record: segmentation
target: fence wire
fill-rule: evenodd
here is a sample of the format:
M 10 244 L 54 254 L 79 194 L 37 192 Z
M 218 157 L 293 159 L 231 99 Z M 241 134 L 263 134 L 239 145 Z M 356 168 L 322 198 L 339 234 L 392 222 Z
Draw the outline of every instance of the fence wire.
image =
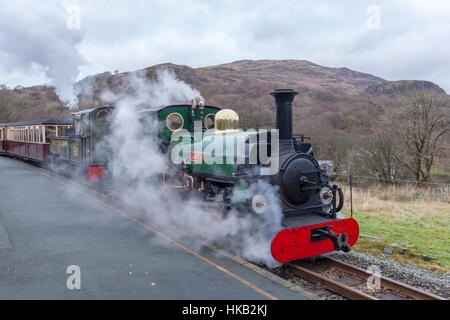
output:
M 422 201 L 426 200 L 431 201 L 436 201 L 450 203 L 450 183 L 428 182 L 422 182 L 410 180 L 397 180 L 383 179 L 375 177 L 361 176 L 357 176 L 350 174 L 335 174 L 332 176 L 336 182 L 348 186 L 351 178 L 352 182 L 352 186 L 354 190 L 363 190 L 369 194 L 373 194 L 383 199 L 395 199 L 401 201 Z

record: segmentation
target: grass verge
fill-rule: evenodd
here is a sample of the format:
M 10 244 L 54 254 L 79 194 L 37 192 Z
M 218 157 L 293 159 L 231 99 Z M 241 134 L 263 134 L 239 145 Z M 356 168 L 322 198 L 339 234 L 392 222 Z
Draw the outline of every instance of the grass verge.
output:
M 361 237 L 354 249 L 381 257 L 385 257 L 406 262 L 417 264 L 426 268 L 443 272 L 450 272 L 450 203 L 443 201 L 429 200 L 425 198 L 409 199 L 403 196 L 399 197 L 395 194 L 406 194 L 397 190 L 389 190 L 390 187 L 384 187 L 383 192 L 375 192 L 369 188 L 357 188 L 353 190 L 353 217 L 357 219 L 360 225 L 361 234 L 379 237 L 380 239 L 367 238 Z M 349 216 L 350 204 L 348 192 L 349 188 L 345 188 L 347 193 L 346 197 L 347 201 L 344 210 L 345 214 Z M 385 247 L 394 248 L 394 255 L 386 255 L 382 252 Z M 434 257 L 438 260 L 426 261 L 422 259 L 422 255 Z M 408 248 L 405 254 L 400 254 L 400 247 Z

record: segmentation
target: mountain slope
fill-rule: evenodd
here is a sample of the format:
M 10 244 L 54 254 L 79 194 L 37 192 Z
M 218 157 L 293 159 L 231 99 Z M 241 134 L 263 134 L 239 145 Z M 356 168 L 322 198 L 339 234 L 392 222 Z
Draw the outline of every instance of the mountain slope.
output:
M 378 84 L 368 87 L 364 92 L 373 96 L 386 95 L 391 96 L 408 94 L 417 91 L 425 90 L 439 94 L 447 94 L 444 90 L 437 85 L 433 83 L 428 81 L 412 80 L 402 80 L 398 81 L 389 81 Z
M 256 61 L 250 60 L 242 60 L 231 63 L 196 69 L 202 72 L 211 74 L 232 72 L 233 71 L 251 75 L 253 79 L 282 82 L 292 86 L 305 86 L 317 88 L 331 87 L 340 89 L 347 93 L 359 93 L 363 91 L 368 87 L 387 81 L 372 75 L 351 70 L 347 68 L 334 68 L 324 67 L 305 60 L 260 60 Z
M 103 104 L 102 93 L 106 91 L 119 92 L 127 90 L 127 79 L 136 74 L 142 75 L 149 79 L 154 79 L 157 68 L 167 68 L 173 70 L 179 79 L 183 80 L 201 93 L 209 104 L 235 109 L 240 115 L 243 128 L 273 127 L 275 114 L 273 99 L 269 93 L 276 88 L 293 88 L 299 92 L 294 113 L 296 131 L 320 128 L 329 132 L 336 130 L 350 134 L 359 134 L 372 131 L 377 127 L 378 110 L 376 106 L 386 100 L 395 90 L 405 92 L 413 87 L 439 91 L 437 85 L 426 81 L 419 85 L 415 81 L 390 82 L 378 77 L 344 68 L 334 68 L 324 67 L 305 60 L 242 60 L 230 63 L 194 69 L 188 66 L 168 63 L 154 66 L 133 72 L 114 73 L 107 72 L 85 78 L 76 84 L 81 109 L 96 107 Z M 17 90 L 0 89 L 0 116 L 4 120 L 13 121 L 39 117 L 45 117 L 64 114 L 64 110 L 55 95 L 53 88 L 39 86 Z
M 366 99 L 360 96 L 368 87 L 383 83 L 387 80 L 368 74 L 354 71 L 347 68 L 333 68 L 323 67 L 305 60 L 242 60 L 231 63 L 194 69 L 188 66 L 167 63 L 140 70 L 133 73 L 122 73 L 116 74 L 106 73 L 84 79 L 78 83 L 81 107 L 84 108 L 102 105 L 101 92 L 107 89 L 117 93 L 125 89 L 126 79 L 133 74 L 143 74 L 149 79 L 154 79 L 157 68 L 167 68 L 173 70 L 179 78 L 201 92 L 209 104 L 217 105 L 231 108 L 239 112 L 244 126 L 255 128 L 273 126 L 274 113 L 273 100 L 269 93 L 275 88 L 295 88 L 300 94 L 297 100 L 298 109 L 303 108 L 302 114 L 296 112 L 296 117 L 322 118 L 322 114 L 329 121 L 340 127 L 346 127 L 344 123 L 338 123 L 344 116 L 343 112 L 346 106 L 353 104 L 360 106 L 363 102 L 366 107 L 361 109 L 371 108 Z

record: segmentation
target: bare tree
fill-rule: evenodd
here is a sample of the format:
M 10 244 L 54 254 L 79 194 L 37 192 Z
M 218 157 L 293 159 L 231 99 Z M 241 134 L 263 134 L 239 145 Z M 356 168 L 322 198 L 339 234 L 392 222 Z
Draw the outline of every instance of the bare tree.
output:
M 5 96 L 0 96 L 0 123 L 7 122 L 10 120 L 10 103 L 9 99 Z
M 362 141 L 361 146 L 356 151 L 354 157 L 356 164 L 354 165 L 357 172 L 379 178 L 381 182 L 393 182 L 397 179 L 402 177 L 404 169 L 402 164 L 397 160 L 395 154 L 397 146 L 391 133 L 385 130 L 381 130 L 379 133 L 369 137 Z
M 296 131 L 296 133 L 303 133 L 310 138 L 314 148 L 314 154 L 317 159 L 324 160 L 333 160 L 336 172 L 344 171 L 348 169 L 348 152 L 353 144 L 353 140 L 345 134 L 335 129 L 331 128 L 323 122 L 319 121 L 312 121 L 310 122 L 305 122 L 301 130 Z
M 444 137 L 448 137 L 450 130 L 450 101 L 449 96 L 445 95 L 426 92 L 417 92 L 411 96 L 400 98 L 397 104 L 391 107 L 387 114 L 389 116 L 395 137 L 399 140 L 399 145 L 394 154 L 395 158 L 405 166 L 414 176 L 417 181 L 429 181 L 431 176 L 431 170 L 436 157 L 442 151 L 443 145 L 441 142 Z

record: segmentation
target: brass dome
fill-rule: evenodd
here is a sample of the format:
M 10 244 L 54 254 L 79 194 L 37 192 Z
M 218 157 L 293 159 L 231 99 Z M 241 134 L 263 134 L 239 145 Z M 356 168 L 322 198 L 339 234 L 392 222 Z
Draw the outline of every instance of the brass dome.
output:
M 239 129 L 239 118 L 238 114 L 234 111 L 230 109 L 223 109 L 216 114 L 215 119 L 215 130 L 221 132 L 238 131 Z

